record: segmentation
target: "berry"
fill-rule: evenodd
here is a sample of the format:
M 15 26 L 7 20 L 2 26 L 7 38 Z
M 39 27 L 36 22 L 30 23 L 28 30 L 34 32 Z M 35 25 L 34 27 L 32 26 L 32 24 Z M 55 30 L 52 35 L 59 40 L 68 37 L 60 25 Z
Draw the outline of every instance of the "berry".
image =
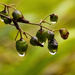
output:
M 16 48 L 19 53 L 21 53 L 26 52 L 26 51 L 28 47 L 28 46 L 27 42 L 23 39 L 20 39 L 16 41 Z
M 11 20 L 2 16 L 1 17 L 1 18 L 4 22 L 6 24 L 10 24 L 11 22 Z M 0 14 L 2 14 L 6 16 L 8 16 L 8 15 L 7 11 L 4 10 L 0 12 Z
M 48 48 L 50 51 L 57 50 L 58 46 L 58 44 L 56 40 L 54 39 L 52 40 L 48 40 Z
M 1 10 L 0 13 L 1 14 L 2 14 Z M 0 17 L 1 17 L 1 16 L 0 15 Z
M 10 24 L 11 22 L 11 20 L 6 18 L 4 18 L 4 23 L 6 24 Z
M 55 22 L 57 22 L 58 18 L 59 17 L 55 14 L 51 14 L 50 17 L 50 21 Z
M 36 36 L 41 43 L 46 42 L 46 31 L 45 31 L 42 29 L 41 29 L 37 31 Z
M 16 10 L 12 13 L 13 18 L 16 20 L 17 20 L 22 17 L 22 13 L 20 11 Z
M 30 44 L 36 46 L 38 42 L 38 38 L 36 37 L 31 37 L 30 42 Z
M 30 42 L 31 45 L 36 46 L 45 47 L 39 42 L 37 37 L 31 37 Z
M 2 14 L 6 16 L 8 16 L 8 15 L 7 11 L 4 11 L 4 10 L 0 12 L 0 14 Z M 4 19 L 6 18 L 2 16 L 1 15 L 1 19 L 5 20 Z
M 63 28 L 59 30 L 60 34 L 63 39 L 67 39 L 69 35 L 69 32 L 64 28 Z
M 46 34 L 46 38 L 47 36 L 48 40 L 53 40 L 54 36 L 54 32 L 52 31 L 47 31 Z

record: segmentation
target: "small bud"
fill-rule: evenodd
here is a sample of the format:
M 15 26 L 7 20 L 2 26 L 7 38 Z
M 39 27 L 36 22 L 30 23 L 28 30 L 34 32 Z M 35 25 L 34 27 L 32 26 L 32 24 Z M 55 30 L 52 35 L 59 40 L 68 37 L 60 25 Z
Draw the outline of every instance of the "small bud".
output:
M 55 14 L 51 14 L 50 17 L 50 21 L 55 22 L 57 22 L 58 18 L 59 17 Z
M 69 32 L 64 28 L 63 28 L 59 30 L 60 34 L 63 39 L 67 39 L 69 35 Z

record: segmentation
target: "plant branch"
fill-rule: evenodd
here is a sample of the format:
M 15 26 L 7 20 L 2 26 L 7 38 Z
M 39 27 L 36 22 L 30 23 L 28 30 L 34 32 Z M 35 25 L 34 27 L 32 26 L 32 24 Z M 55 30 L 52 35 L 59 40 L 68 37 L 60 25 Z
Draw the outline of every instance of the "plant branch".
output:
M 40 26 L 51 31 L 53 30 L 50 30 L 50 29 L 46 27 L 41 25 L 41 24 L 43 21 L 41 19 L 40 23 L 32 23 L 28 22 L 27 24 L 35 25 Z M 11 17 L 3 15 L 4 14 L 0 14 L 0 16 L 2 16 L 13 21 L 14 23 L 18 23 L 16 22 L 14 22 L 16 21 L 11 18 Z M 19 25 L 15 24 L 13 25 L 17 25 L 17 26 Z M 20 27 L 16 27 L 18 28 Z M 24 22 L 23 21 L 23 23 L 24 23 Z M 47 23 L 47 22 L 46 21 L 46 23 Z M 18 29 L 18 30 L 19 30 L 20 29 Z
M 8 8 L 14 8 L 12 9 L 16 10 L 16 8 L 12 6 L 15 4 L 9 5 L 7 5 L 3 3 L 0 3 L 1 4 L 7 7 Z
M 42 24 L 36 23 L 28 23 L 28 24 L 40 26 L 48 30 L 53 31 L 51 30 L 50 29 L 46 27 L 41 25 Z
M 13 21 L 13 19 L 11 17 L 3 15 L 4 14 L 0 14 L 0 16 L 4 17 Z
M 14 24 L 13 24 L 16 28 L 17 30 L 22 31 L 22 32 L 27 38 L 26 34 L 27 34 L 32 37 L 32 35 L 28 33 L 23 31 L 19 26 L 17 21 L 16 21 L 12 18 L 8 16 L 6 16 L 2 14 L 0 14 L 0 16 L 2 16 L 13 21 Z M 41 19 L 42 20 L 38 23 L 32 23 L 28 22 L 27 24 L 36 25 L 44 28 L 48 30 L 52 31 L 54 30 L 50 30 L 50 29 L 46 27 L 41 25 L 41 23 L 48 23 L 49 25 L 49 23 L 44 21 L 48 16 L 43 20 Z M 23 23 L 25 23 L 24 21 Z M 11 23 L 10 25 L 12 25 Z

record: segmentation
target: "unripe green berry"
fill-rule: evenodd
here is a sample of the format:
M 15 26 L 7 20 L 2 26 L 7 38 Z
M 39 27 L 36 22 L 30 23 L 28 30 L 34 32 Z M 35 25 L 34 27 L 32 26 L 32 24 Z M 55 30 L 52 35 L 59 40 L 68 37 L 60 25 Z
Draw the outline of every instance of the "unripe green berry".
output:
M 63 28 L 59 30 L 60 34 L 63 39 L 67 39 L 69 35 L 69 32 L 64 28 Z
M 4 18 L 4 23 L 6 24 L 10 24 L 11 22 L 11 20 L 6 18 Z
M 42 29 L 41 29 L 37 31 L 36 36 L 41 43 L 46 42 L 46 31 Z
M 49 40 L 53 40 L 54 38 L 54 32 L 52 31 L 48 31 L 50 30 L 46 31 L 46 36 L 48 39 Z
M 28 47 L 28 44 L 27 43 L 24 39 L 19 39 L 21 40 L 17 40 L 16 43 L 16 48 L 19 53 L 27 52 L 26 51 Z
M 38 40 L 38 38 L 36 37 L 31 37 L 30 42 L 31 45 L 36 46 L 37 46 Z
M 1 18 L 4 22 L 6 24 L 10 24 L 11 22 L 11 20 L 2 16 L 1 17 Z M 6 16 L 8 16 L 8 13 L 5 11 L 4 11 L 0 12 L 0 13 Z
M 22 17 L 22 13 L 20 11 L 16 10 L 12 13 L 13 18 L 16 20 L 17 20 Z
M 58 18 L 59 17 L 55 14 L 51 14 L 50 17 L 50 21 L 55 22 L 57 22 Z
M 48 48 L 51 52 L 51 50 L 56 50 L 58 48 L 58 44 L 56 40 L 54 39 L 52 40 L 48 40 Z
M 0 14 L 2 14 L 6 16 L 8 16 L 8 13 L 4 11 L 1 11 Z M 4 19 L 6 18 L 2 16 L 1 15 L 1 19 L 5 20 Z

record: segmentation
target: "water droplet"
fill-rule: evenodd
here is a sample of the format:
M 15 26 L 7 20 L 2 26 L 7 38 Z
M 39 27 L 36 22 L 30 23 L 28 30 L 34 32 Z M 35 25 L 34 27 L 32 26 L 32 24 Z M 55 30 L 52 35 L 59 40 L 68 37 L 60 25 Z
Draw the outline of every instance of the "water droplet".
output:
M 44 45 L 46 43 L 44 42 L 40 44 Z
M 56 22 L 57 21 L 53 22 L 53 20 L 51 23 L 55 24 Z
M 57 52 L 57 50 L 52 50 L 50 51 L 49 49 L 49 53 L 52 55 L 55 55 Z
M 21 53 L 19 53 L 17 54 L 21 57 L 24 57 L 25 56 L 25 52 Z
M 5 22 L 3 21 L 5 20 L 1 19 L 2 22 Z

